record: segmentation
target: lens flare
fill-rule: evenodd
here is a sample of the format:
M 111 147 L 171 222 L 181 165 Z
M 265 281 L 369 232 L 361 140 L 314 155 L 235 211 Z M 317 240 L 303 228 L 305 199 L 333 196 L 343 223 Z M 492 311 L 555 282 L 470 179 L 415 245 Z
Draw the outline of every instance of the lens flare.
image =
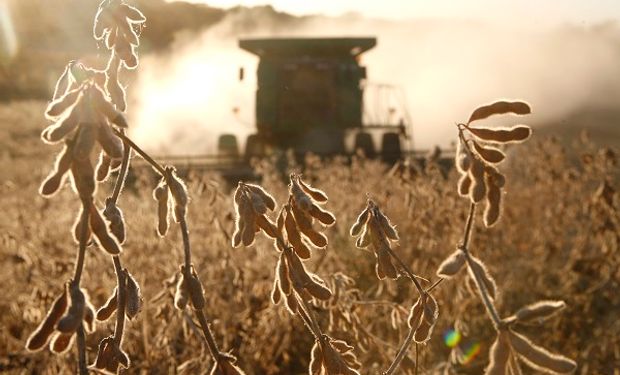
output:
M 457 345 L 458 345 L 462 338 L 460 332 L 459 332 L 454 329 L 448 329 L 443 333 L 444 342 L 448 347 L 453 348 Z
M 480 348 L 481 350 L 480 344 L 477 342 L 472 342 L 463 346 L 461 355 L 459 357 L 460 362 L 465 365 L 471 363 L 476 356 L 480 353 Z
M 8 3 L 4 1 L 0 1 L 0 60 L 13 57 L 17 52 L 17 39 L 15 29 L 12 20 Z

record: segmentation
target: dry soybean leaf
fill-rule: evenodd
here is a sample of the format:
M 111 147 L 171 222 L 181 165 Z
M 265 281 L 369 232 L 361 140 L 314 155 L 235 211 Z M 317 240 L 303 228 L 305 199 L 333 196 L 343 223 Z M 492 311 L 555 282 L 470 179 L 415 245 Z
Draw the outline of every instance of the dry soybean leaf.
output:
M 489 364 L 485 371 L 485 375 L 508 375 L 508 365 L 511 352 L 509 340 L 509 333 L 505 331 L 501 331 L 494 342 L 490 349 L 489 356 Z
M 486 194 L 486 187 L 484 175 L 484 163 L 477 158 L 473 159 L 472 166 L 469 171 L 469 175 L 472 182 L 470 189 L 470 198 L 473 203 L 477 203 L 483 200 Z
M 73 332 L 69 333 L 59 333 L 55 334 L 50 343 L 50 350 L 54 353 L 59 354 L 63 354 L 67 352 L 71 345 L 73 340 L 74 334 Z
M 71 172 L 73 187 L 77 194 L 84 200 L 92 199 L 96 189 L 96 183 L 94 174 L 94 170 L 89 159 L 78 160 L 74 158 L 71 167 Z
M 279 281 L 280 289 L 285 295 L 289 295 L 291 292 L 291 284 L 289 276 L 289 271 L 285 255 L 286 254 L 282 253 L 279 258 L 276 267 L 278 273 L 277 278 Z
M 126 369 L 130 367 L 130 363 L 131 363 L 128 355 L 121 349 L 117 347 L 116 350 L 116 357 L 118 362 L 122 367 Z
M 367 206 L 360 214 L 357 218 L 356 222 L 353 225 L 350 230 L 350 234 L 352 237 L 356 237 L 360 235 L 366 224 L 368 220 L 370 212 L 370 207 Z
M 318 342 L 319 341 L 315 341 L 311 351 L 311 357 L 309 365 L 309 375 L 320 375 L 323 359 L 321 348 Z
M 398 234 L 396 230 L 387 217 L 377 208 L 374 211 L 374 216 L 376 217 L 379 224 L 381 228 L 387 237 L 392 240 L 398 240 L 399 238 Z
M 310 273 L 309 281 L 305 283 L 304 287 L 312 296 L 320 300 L 329 300 L 332 296 L 330 289 L 326 286 L 324 282 L 318 275 Z
M 90 303 L 87 299 L 85 308 L 83 321 L 85 324 L 84 326 L 86 333 L 90 334 L 94 332 L 96 327 L 95 314 L 95 310 L 91 303 Z
M 241 237 L 243 245 L 247 247 L 251 246 L 254 242 L 256 233 L 258 228 L 257 227 L 256 219 L 255 215 L 251 209 L 250 205 L 246 206 L 250 209 L 245 211 L 249 213 L 248 217 L 252 219 L 244 221 L 243 229 L 241 233 Z
M 311 228 L 304 228 L 302 231 L 305 236 L 309 239 L 312 244 L 318 248 L 323 248 L 327 246 L 328 242 L 328 240 L 326 236 L 310 227 Z
M 494 225 L 498 220 L 500 216 L 501 210 L 501 192 L 500 188 L 494 185 L 490 184 L 488 188 L 487 199 L 486 205 L 483 217 L 483 220 L 486 227 L 490 227 Z
M 285 217 L 285 211 L 284 207 L 280 209 L 276 222 L 276 225 L 279 233 L 282 233 L 284 229 Z
M 42 322 L 28 338 L 26 344 L 26 349 L 30 351 L 37 351 L 43 348 L 47 343 L 54 330 L 57 323 L 64 314 L 68 305 L 68 298 L 66 288 L 64 288 L 63 293 L 55 299 L 45 318 Z
M 268 210 L 268 209 L 264 201 L 260 195 L 254 193 L 250 193 L 250 201 L 253 209 L 257 214 L 262 215 L 266 214 Z
M 310 256 L 310 251 L 303 241 L 300 234 L 293 216 L 290 211 L 288 211 L 285 220 L 285 227 L 287 235 L 288 240 L 295 251 L 300 258 L 304 259 L 308 259 Z
M 295 202 L 301 209 L 305 211 L 309 211 L 312 205 L 313 205 L 312 200 L 308 194 L 303 191 L 298 182 L 299 179 L 295 175 L 291 175 L 290 178 L 291 183 L 290 184 L 290 192 Z
M 471 267 L 468 268 L 470 275 L 475 282 L 476 278 L 476 275 L 478 275 L 482 281 L 487 291 L 492 299 L 496 299 L 496 292 L 497 290 L 495 281 L 482 261 L 474 256 L 470 255 L 471 261 Z
M 275 238 L 278 236 L 278 232 L 276 226 L 264 215 L 256 215 L 256 224 L 257 224 L 259 228 L 261 228 L 266 235 L 271 238 Z M 234 242 L 233 245 L 234 247 Z
M 465 146 L 460 141 L 457 147 L 456 160 L 455 164 L 459 172 L 464 173 L 468 171 L 472 164 L 472 160 L 471 156 Z
M 119 244 L 123 244 L 125 241 L 125 227 L 123 214 L 120 208 L 114 203 L 110 197 L 106 199 L 106 206 L 103 212 L 104 217 L 108 220 L 111 233 L 117 240 Z
M 461 176 L 458 182 L 458 194 L 464 197 L 469 196 L 471 189 L 471 188 L 472 181 L 468 173 L 461 175 Z
M 76 61 L 70 61 L 65 67 L 64 71 L 56 82 L 54 91 L 53 96 L 53 100 L 57 100 L 60 96 L 65 94 L 69 88 L 71 82 L 70 73 L 70 66 Z
M 282 292 L 279 285 L 279 279 L 275 277 L 274 282 L 272 289 L 271 298 L 273 304 L 278 305 L 282 297 Z
M 96 313 L 96 319 L 100 321 L 104 321 L 108 319 L 117 309 L 118 303 L 117 288 L 115 288 L 112 295 L 108 299 L 104 304 Z
M 232 238 L 232 244 L 233 248 L 236 248 L 240 246 L 242 242 L 242 234 L 244 231 L 243 225 L 245 225 L 241 222 L 237 221 L 235 224 L 235 229 Z
M 41 134 L 41 138 L 45 143 L 52 144 L 59 142 L 67 135 L 76 129 L 81 120 L 82 114 L 81 103 L 78 103 L 70 109 L 64 112 L 62 117 L 54 124 L 46 128 Z
M 295 292 L 285 296 L 285 304 L 287 309 L 290 313 L 294 315 L 297 313 L 298 305 Z
M 146 18 L 141 11 L 134 7 L 123 3 L 121 3 L 118 7 L 118 11 L 126 17 L 130 22 L 137 23 L 142 23 L 146 21 Z
M 97 40 L 102 40 L 104 37 L 106 32 L 109 32 L 110 27 L 111 28 L 109 11 L 107 7 L 99 6 L 98 10 L 96 14 L 94 23 L 93 28 L 93 37 Z
M 418 299 L 415 304 L 411 307 L 410 312 L 408 318 L 408 327 L 416 329 L 420 325 L 420 321 L 424 310 L 423 306 L 423 302 L 422 298 L 418 298 Z
M 122 158 L 123 154 L 123 142 L 117 135 L 113 133 L 112 129 L 106 124 L 103 123 L 98 125 L 97 139 L 99 143 L 104 151 L 110 158 L 114 159 L 118 159 Z
M 45 114 L 48 119 L 52 120 L 61 115 L 70 107 L 75 104 L 82 93 L 82 86 L 69 91 L 59 98 L 50 103 L 46 109 L 46 113 Z
M 99 342 L 97 355 L 94 363 L 89 367 L 99 369 L 104 369 L 107 367 L 111 357 L 110 343 L 112 342 L 113 338 L 111 337 L 105 337 Z
M 108 232 L 107 226 L 96 207 L 91 203 L 89 219 L 90 227 L 100 247 L 111 255 L 117 255 L 121 253 L 121 248 L 119 244 L 115 238 Z
M 201 310 L 206 306 L 206 301 L 204 295 L 204 290 L 201 281 L 192 266 L 191 275 L 187 280 L 187 286 L 188 290 L 193 306 L 195 310 Z
M 501 143 L 515 143 L 522 142 L 528 139 L 532 132 L 531 128 L 528 126 L 522 125 L 518 125 L 513 127 L 503 129 L 475 128 L 471 127 L 467 129 L 475 136 L 480 139 L 488 142 Z
M 166 176 L 166 181 L 168 184 L 169 189 L 174 201 L 174 217 L 176 222 L 179 223 L 184 219 L 186 214 L 188 202 L 187 188 L 185 184 L 176 174 L 176 170 L 172 167 L 167 167 L 166 170 L 167 178 Z
M 108 78 L 106 81 L 106 90 L 110 93 L 112 100 L 119 111 L 124 111 L 126 108 L 126 95 L 125 90 L 119 83 L 116 78 Z
M 82 322 L 86 305 L 86 298 L 84 294 L 77 284 L 71 283 L 68 288 L 69 290 L 70 302 L 69 307 L 65 314 L 57 323 L 56 328 L 60 333 L 74 333 Z
M 432 332 L 433 326 L 434 325 L 430 323 L 425 319 L 421 319 L 419 325 L 415 331 L 414 336 L 414 338 L 415 342 L 420 343 L 425 343 L 430 339 Z
M 518 322 L 540 322 L 547 319 L 551 317 L 566 307 L 566 303 L 563 301 L 540 301 L 533 304 L 528 305 L 518 310 L 514 315 Z
M 466 260 L 465 254 L 462 250 L 458 249 L 442 262 L 437 271 L 437 276 L 445 278 L 449 278 L 453 276 L 460 271 Z
M 305 229 L 312 228 L 313 218 L 305 211 L 298 207 L 298 205 L 293 201 L 291 205 L 290 205 L 292 213 L 299 229 L 303 231 Z
M 276 206 L 276 202 L 274 198 L 268 193 L 261 186 L 252 184 L 245 184 L 252 193 L 256 194 L 261 197 L 264 203 L 269 210 L 272 211 L 274 210 Z
M 434 325 L 437 320 L 439 312 L 437 303 L 435 299 L 432 295 L 428 294 L 423 305 L 424 312 L 422 317 L 432 325 Z
M 375 254 L 377 258 L 376 272 L 379 279 L 382 279 L 386 276 L 391 279 L 395 279 L 398 277 L 398 273 L 395 267 L 392 262 L 391 255 L 386 250 L 382 249 L 376 249 Z
M 126 291 L 126 307 L 125 311 L 126 315 L 130 320 L 134 318 L 141 310 L 143 301 L 140 288 L 138 283 L 133 276 L 129 272 L 125 271 Z
M 72 233 L 73 234 L 73 238 L 76 244 L 80 244 L 80 239 L 82 228 L 83 230 L 82 224 L 82 220 L 83 208 L 80 208 L 80 211 L 76 217 L 75 221 L 74 221 Z M 91 232 L 90 227 L 88 223 L 86 223 L 86 228 L 85 243 L 89 242 L 91 238 Z
M 301 178 L 298 178 L 299 183 L 303 191 L 309 195 L 314 201 L 321 203 L 327 202 L 328 198 L 326 194 L 322 191 L 318 189 L 312 187 L 305 183 L 304 182 Z
M 131 24 L 126 19 L 117 23 L 119 29 L 130 44 L 137 46 L 139 45 L 139 38 L 135 31 L 134 30 Z
M 329 226 L 335 223 L 336 219 L 333 214 L 327 211 L 323 210 L 315 204 L 311 204 L 310 208 L 308 211 L 311 215 L 324 225 Z
M 96 171 L 96 178 L 97 182 L 101 182 L 105 181 L 108 177 L 110 172 L 110 168 L 112 160 L 105 152 L 100 152 L 98 162 L 95 169 Z
M 561 355 L 552 353 L 543 348 L 532 343 L 529 339 L 524 336 L 512 331 L 511 330 L 509 336 L 511 346 L 528 365 L 533 368 L 540 371 L 550 371 L 563 374 L 575 372 L 576 367 L 576 363 L 572 360 Z
M 531 113 L 531 108 L 527 103 L 519 101 L 512 102 L 504 101 L 499 101 L 488 105 L 482 106 L 476 109 L 471 115 L 468 121 L 468 124 L 474 121 L 487 118 L 493 115 L 500 114 L 513 113 L 519 115 L 523 115 Z
M 153 193 L 153 197 L 157 202 L 158 206 L 157 210 L 158 214 L 158 232 L 159 236 L 163 237 L 167 232 L 169 225 L 169 206 L 168 202 L 169 198 L 169 191 L 168 187 L 163 178 L 154 190 Z
M 42 196 L 47 197 L 51 197 L 58 191 L 64 180 L 67 171 L 71 168 L 72 158 L 72 148 L 70 144 L 66 144 L 56 159 L 53 172 L 50 174 L 42 184 L 39 191 Z
M 505 159 L 505 154 L 497 148 L 489 147 L 484 147 L 474 141 L 473 143 L 476 151 L 482 158 L 488 162 L 496 164 L 499 163 Z
M 189 294 L 185 277 L 185 272 L 180 272 L 180 276 L 177 282 L 175 294 L 174 299 L 174 304 L 176 308 L 180 310 L 184 310 L 189 300 Z
M 365 227 L 362 232 L 360 236 L 356 241 L 356 247 L 361 248 L 365 248 L 369 246 L 371 242 L 371 239 L 370 232 L 367 227 Z

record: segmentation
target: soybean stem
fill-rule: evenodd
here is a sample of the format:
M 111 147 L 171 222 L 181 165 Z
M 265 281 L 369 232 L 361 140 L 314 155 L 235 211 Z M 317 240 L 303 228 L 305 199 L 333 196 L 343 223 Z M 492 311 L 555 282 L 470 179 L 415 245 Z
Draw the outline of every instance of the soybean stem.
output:
M 74 275 L 73 280 L 76 284 L 78 288 L 80 283 L 83 268 L 86 248 L 87 237 L 88 233 L 89 219 L 89 214 L 90 208 L 87 200 L 82 199 L 82 211 L 80 219 L 81 225 L 79 236 L 79 244 L 76 262 L 74 270 Z
M 414 335 L 417 328 L 412 325 L 409 330 L 406 337 L 398 351 L 396 356 L 386 372 L 383 374 L 387 375 L 391 375 L 395 372 L 407 353 L 411 344 L 414 340 Z M 420 297 L 427 293 L 422 287 L 417 280 L 415 275 L 409 268 L 388 245 L 387 249 L 391 256 L 396 260 L 407 275 L 411 279 L 415 286 L 418 291 Z
M 220 357 L 219 352 L 220 354 L 219 348 L 216 342 L 213 334 L 209 327 L 208 321 L 205 315 L 202 310 L 194 310 L 195 312 L 201 327 L 205 341 L 210 352 L 215 362 L 219 364 Z
M 182 235 L 183 244 L 184 250 L 184 257 L 185 269 L 189 276 L 190 272 L 191 263 L 191 252 L 189 234 L 188 226 L 185 218 L 183 216 L 179 222 Z
M 78 361 L 78 373 L 81 375 L 88 375 L 87 360 L 86 355 L 85 334 L 84 330 L 83 323 L 80 323 L 76 333 L 77 339 Z
M 415 327 L 412 326 L 409 330 L 408 333 L 395 358 L 384 375 L 390 375 L 395 372 L 407 353 L 412 342 L 413 342 L 415 331 Z
M 476 286 L 480 293 L 482 301 L 494 325 L 495 329 L 499 329 L 501 325 L 501 320 L 497 311 L 488 293 L 488 291 L 476 267 L 473 266 L 473 260 L 468 247 L 471 236 L 471 233 L 473 229 L 473 225 L 476 203 L 471 203 L 463 240 L 460 248 L 465 254 L 467 264 L 473 275 Z
M 127 136 L 123 133 L 117 129 L 113 129 L 116 135 L 120 137 L 123 141 L 136 151 L 139 155 L 155 168 L 160 175 L 165 176 L 165 172 L 164 168 L 144 151 Z
M 206 344 L 217 366 L 220 360 L 219 349 L 213 334 L 209 326 L 208 320 L 202 310 L 194 309 L 196 315 L 200 324 Z M 185 277 L 187 278 L 191 277 L 191 248 L 190 244 L 189 231 L 185 217 L 181 217 L 179 224 L 183 242 L 185 263 Z
M 402 260 L 389 246 L 385 247 L 392 257 L 396 260 L 407 276 L 414 284 L 420 295 L 424 294 L 424 290 L 418 280 L 416 276 Z
M 118 348 L 122 342 L 124 327 L 125 319 L 126 297 L 126 276 L 125 272 L 122 268 L 119 256 L 113 256 L 114 267 L 117 277 L 117 301 L 116 322 L 114 334 L 114 342 Z
M 293 288 L 293 293 L 295 293 L 301 309 L 297 311 L 303 319 L 307 319 L 309 323 L 309 328 L 317 339 L 320 339 L 322 335 L 322 332 L 319 326 L 311 312 L 306 302 Z M 289 259 L 291 256 L 295 256 L 291 247 L 287 245 L 280 233 L 276 238 L 281 248 L 285 249 L 284 253 L 287 259 L 287 262 L 291 263 Z M 305 317 L 303 316 L 301 310 L 305 315 Z
M 129 162 L 131 151 L 130 145 L 127 141 L 123 140 L 124 145 L 121 166 L 118 176 L 115 182 L 114 189 L 111 198 L 112 202 L 115 204 L 117 203 L 119 196 L 124 184 L 129 166 Z

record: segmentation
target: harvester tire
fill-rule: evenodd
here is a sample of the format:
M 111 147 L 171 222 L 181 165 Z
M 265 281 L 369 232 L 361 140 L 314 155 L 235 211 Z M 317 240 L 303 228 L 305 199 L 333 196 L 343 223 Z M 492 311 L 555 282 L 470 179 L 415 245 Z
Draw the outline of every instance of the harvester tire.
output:
M 359 150 L 363 151 L 364 156 L 368 158 L 372 158 L 376 157 L 376 152 L 373 140 L 371 134 L 366 132 L 360 132 L 355 135 L 354 148 L 355 153 Z
M 382 138 L 381 159 L 386 163 L 393 164 L 401 158 L 401 149 L 400 134 L 393 132 L 388 132 L 383 134 Z

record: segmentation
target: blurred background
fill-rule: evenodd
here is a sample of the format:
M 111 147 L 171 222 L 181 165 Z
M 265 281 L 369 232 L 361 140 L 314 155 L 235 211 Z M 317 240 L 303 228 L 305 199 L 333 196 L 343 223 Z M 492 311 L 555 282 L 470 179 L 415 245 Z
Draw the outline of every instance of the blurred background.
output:
M 366 86 L 371 87 L 391 87 L 402 97 L 412 124 L 414 147 L 427 149 L 435 145 L 447 147 L 453 139 L 455 122 L 464 120 L 475 106 L 503 97 L 527 99 L 531 104 L 534 114 L 528 121 L 542 131 L 562 137 L 572 137 L 585 127 L 591 132 L 593 138 L 607 143 L 620 140 L 620 4 L 615 0 L 580 1 L 576 0 L 538 2 L 533 0 L 521 1 L 491 0 L 418 2 L 353 0 L 304 2 L 285 0 L 234 0 L 192 1 L 137 0 L 131 2 L 141 9 L 148 18 L 139 52 L 141 63 L 138 69 L 125 77 L 129 94 L 129 113 L 135 138 L 149 150 L 160 153 L 212 153 L 218 135 L 224 132 L 237 134 L 242 142 L 255 128 L 254 111 L 257 57 L 237 47 L 239 38 L 299 36 L 310 37 L 377 37 L 377 46 L 361 56 L 361 64 L 367 67 Z M 98 0 L 0 0 L 0 100 L 49 99 L 55 82 L 67 61 L 77 58 L 103 68 L 106 51 L 96 44 L 90 32 Z M 364 117 L 372 116 L 373 109 L 383 104 L 367 90 Z M 244 68 L 244 80 L 239 80 L 239 68 Z

